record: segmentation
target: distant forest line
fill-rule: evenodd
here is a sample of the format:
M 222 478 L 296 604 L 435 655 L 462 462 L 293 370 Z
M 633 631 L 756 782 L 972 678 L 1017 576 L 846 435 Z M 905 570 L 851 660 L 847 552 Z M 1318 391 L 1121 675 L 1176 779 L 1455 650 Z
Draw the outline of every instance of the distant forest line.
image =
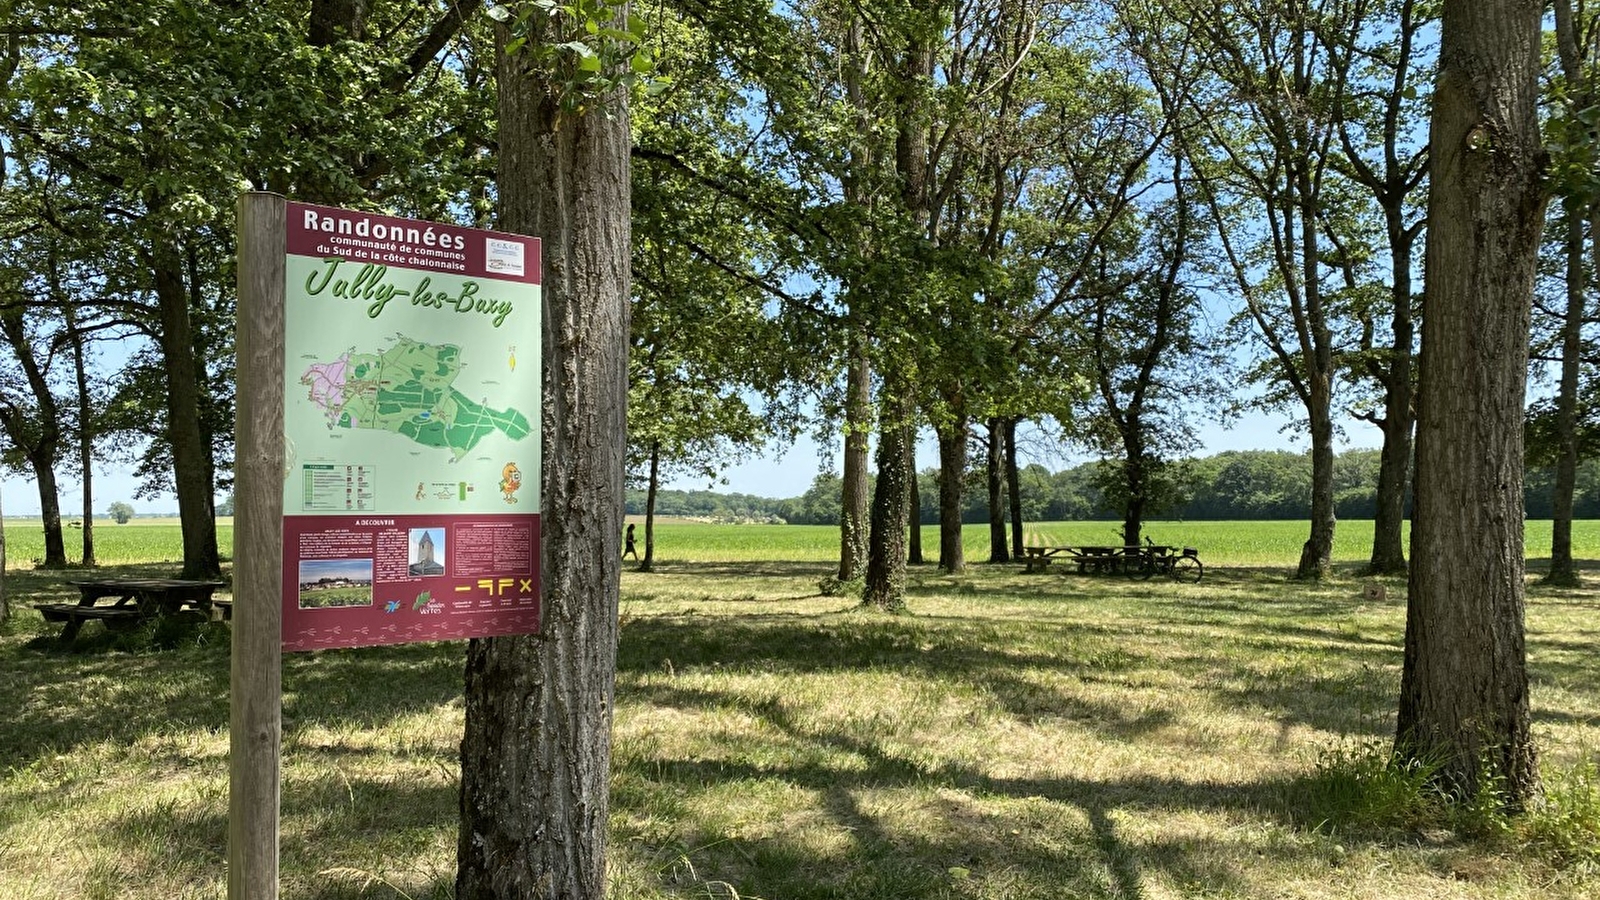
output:
M 1285 451 L 1232 451 L 1171 464 L 1172 501 L 1150 515 L 1159 518 L 1207 520 L 1306 520 L 1310 515 L 1311 462 L 1308 454 Z M 787 499 L 710 491 L 663 490 L 658 493 L 656 515 L 661 516 L 800 524 L 837 524 L 841 500 L 840 478 L 823 472 L 803 495 Z M 1021 469 L 1019 484 L 1025 521 L 1120 520 L 1120 515 L 1103 500 L 1101 462 L 1087 462 L 1055 473 L 1036 463 Z M 1372 519 L 1375 513 L 1379 450 L 1355 449 L 1337 455 L 1334 468 L 1335 513 L 1341 519 Z M 1536 520 L 1552 516 L 1553 469 L 1531 466 L 1526 473 L 1524 491 L 1527 517 Z M 1575 499 L 1574 518 L 1600 518 L 1600 460 L 1589 460 L 1580 465 Z M 980 466 L 968 473 L 962 520 L 967 523 L 988 522 L 989 513 L 984 471 Z M 937 468 L 919 472 L 920 516 L 922 524 L 938 524 Z M 626 510 L 631 517 L 646 513 L 646 491 L 629 489 Z

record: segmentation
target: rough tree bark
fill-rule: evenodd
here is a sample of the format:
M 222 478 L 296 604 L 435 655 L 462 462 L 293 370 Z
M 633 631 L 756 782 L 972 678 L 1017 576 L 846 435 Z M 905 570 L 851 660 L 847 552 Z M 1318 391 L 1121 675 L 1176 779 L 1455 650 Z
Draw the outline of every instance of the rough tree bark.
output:
M 1311 401 L 1308 408 L 1311 440 L 1312 483 L 1310 535 L 1304 545 L 1295 577 L 1305 579 L 1319 579 L 1327 577 L 1332 572 L 1332 549 L 1336 525 L 1333 484 L 1334 446 L 1334 428 L 1332 418 L 1332 363 L 1318 363 L 1319 370 L 1308 377 Z M 1331 336 L 1319 343 L 1318 357 L 1330 347 Z
M 1020 475 L 1017 452 L 1016 432 L 1018 421 L 1015 417 L 1006 417 L 1004 429 L 1006 480 L 1008 489 L 1011 519 L 1011 535 L 1013 556 L 1019 558 L 1023 556 L 1024 540 L 1024 520 L 1020 494 Z
M 1572 552 L 1572 528 L 1578 463 L 1577 406 L 1582 349 L 1582 327 L 1586 302 L 1587 279 L 1584 266 L 1585 218 L 1581 203 L 1568 201 L 1566 210 L 1565 259 L 1566 267 L 1566 307 L 1561 329 L 1562 361 L 1556 404 L 1556 436 L 1558 444 L 1554 477 L 1550 568 L 1544 579 L 1547 583 L 1575 587 L 1579 580 Z
M 638 562 L 637 570 L 641 572 L 653 572 L 653 552 L 654 546 L 653 535 L 655 512 L 659 495 L 660 475 L 660 441 L 652 442 L 649 465 L 649 480 L 647 488 L 644 549 L 643 557 Z
M 1374 574 L 1403 574 L 1406 570 L 1404 539 L 1405 509 L 1412 457 L 1415 343 L 1412 277 L 1415 247 L 1423 225 L 1413 194 L 1426 174 L 1426 148 L 1408 148 L 1406 109 L 1421 69 L 1416 37 L 1430 20 L 1415 0 L 1403 0 L 1395 11 L 1398 21 L 1384 30 L 1391 32 L 1393 55 L 1382 63 L 1391 77 L 1371 118 L 1341 117 L 1338 128 L 1343 152 L 1341 166 L 1352 179 L 1366 188 L 1383 212 L 1390 263 L 1390 343 L 1383 354 L 1368 356 L 1367 374 L 1384 389 L 1383 413 L 1363 416 L 1383 432 L 1373 528 L 1373 544 L 1368 570 Z M 1348 76 L 1358 57 L 1354 40 L 1335 51 L 1341 81 Z M 1381 135 L 1381 146 L 1369 146 L 1373 135 Z M 1369 340 L 1363 339 L 1363 350 L 1371 349 Z
M 1546 197 L 1542 185 L 1544 161 L 1536 112 L 1542 3 L 1537 0 L 1447 0 L 1444 6 L 1432 127 L 1432 181 L 1429 198 L 1410 586 L 1396 749 L 1403 757 L 1442 760 L 1441 783 L 1459 796 L 1475 796 L 1486 770 L 1499 778 L 1506 807 L 1519 809 L 1538 792 L 1536 750 L 1531 736 L 1524 640 L 1523 419 L 1530 309 Z
M 840 520 L 840 559 L 837 580 L 843 584 L 861 578 L 867 565 L 869 498 L 868 477 L 868 434 L 871 416 L 871 368 L 861 299 L 855 291 L 846 290 L 849 311 L 846 323 L 848 333 L 844 447 Z M 868 73 L 869 59 L 863 48 L 863 23 L 860 16 L 853 16 L 846 33 L 847 57 L 844 71 L 846 92 L 862 134 L 868 133 L 871 118 L 863 82 Z M 872 143 L 865 140 L 852 146 L 848 171 L 843 186 L 846 201 L 872 212 L 876 196 L 869 186 L 876 157 Z M 865 255 L 871 251 L 864 240 L 858 249 Z
M 1585 263 L 1588 220 L 1600 213 L 1591 192 L 1572 192 L 1565 198 L 1564 213 L 1566 218 L 1565 251 L 1566 308 L 1561 327 L 1561 371 L 1556 399 L 1556 439 L 1558 444 L 1553 491 L 1551 561 L 1545 582 L 1574 587 L 1581 582 L 1572 554 L 1572 524 L 1579 458 L 1578 435 L 1578 395 L 1582 361 L 1582 334 L 1589 281 Z M 1553 7 L 1558 53 L 1567 102 L 1574 111 L 1592 107 L 1595 94 L 1584 71 L 1582 27 L 1570 0 L 1554 0 Z M 1596 254 L 1600 259 L 1600 242 L 1596 243 Z
M 968 418 L 964 413 L 952 412 L 950 420 L 936 428 L 940 461 L 939 480 L 940 543 L 939 570 L 953 574 L 965 571 L 964 549 L 962 543 L 962 491 L 967 465 Z
M 1146 459 L 1139 434 L 1134 430 L 1124 437 L 1125 458 L 1118 461 L 1123 471 L 1123 479 L 1127 494 L 1124 500 L 1122 535 L 1124 546 L 1138 546 L 1142 535 L 1142 525 L 1146 503 L 1147 489 Z
M 905 607 L 904 588 L 906 561 L 906 519 L 909 494 L 908 448 L 913 418 L 905 360 L 899 358 L 892 341 L 887 341 L 881 363 L 881 391 L 876 482 L 874 486 L 863 604 L 889 610 L 901 610 Z M 895 168 L 900 184 L 901 212 L 908 218 L 915 234 L 925 234 L 930 220 L 928 133 L 923 118 L 926 108 L 925 81 L 932 76 L 934 59 L 930 37 L 924 33 L 908 34 L 904 56 L 899 60 Z M 885 296 L 874 297 L 882 324 L 905 329 L 906 323 L 892 321 L 893 298 Z
M 190 294 L 185 284 L 181 259 L 173 246 L 158 241 L 149 254 L 155 284 L 160 327 L 157 341 L 166 364 L 166 432 L 172 455 L 175 493 L 178 503 L 183 545 L 182 578 L 211 579 L 219 577 L 221 570 L 215 523 L 213 465 L 211 443 L 203 428 L 201 413 L 201 386 L 203 382 L 203 362 L 197 358 L 190 304 Z
M 987 421 L 986 468 L 986 480 L 989 505 L 990 563 L 1008 562 L 1010 558 L 1006 529 L 1006 507 L 1003 477 L 1007 466 L 1004 458 L 1003 421 L 1000 417 L 992 417 Z
M 34 474 L 40 498 L 45 553 L 42 568 L 61 568 L 67 566 L 55 470 L 61 443 L 60 415 L 46 376 L 28 336 L 21 307 L 0 313 L 0 328 L 19 362 L 37 407 L 34 413 L 0 400 L 0 423 L 15 446 L 20 449 Z
M 838 577 L 839 582 L 850 582 L 862 576 L 867 560 L 869 498 L 867 471 L 870 407 L 869 386 L 871 369 L 863 352 L 853 339 L 847 379 L 846 416 L 846 431 L 844 447 L 840 528 L 841 543 Z
M 94 436 L 92 403 L 86 366 L 84 339 L 71 303 L 62 304 L 67 327 L 66 334 L 72 350 L 77 400 L 76 421 L 77 442 L 82 484 L 82 553 L 81 566 L 88 568 L 97 566 L 94 542 L 93 479 L 93 442 Z
M 908 565 L 921 565 L 925 563 L 922 545 L 921 510 L 920 490 L 916 460 L 916 442 L 914 429 L 907 438 L 908 504 L 908 544 L 907 561 Z
M 503 54 L 498 64 L 500 228 L 542 237 L 544 265 L 542 635 L 476 639 L 468 648 L 456 897 L 460 900 L 592 900 L 606 895 L 606 831 L 623 510 L 630 239 L 629 122 L 625 89 L 590 98 L 583 113 L 561 113 L 554 86 L 526 68 L 523 54 Z M 530 45 L 565 40 L 571 35 L 534 33 Z M 500 26 L 493 39 L 503 49 L 511 36 Z M 535 19 L 535 33 L 552 27 Z
M 898 398 L 898 386 L 886 381 L 881 403 L 880 436 L 876 456 L 878 472 L 872 499 L 868 558 L 862 604 L 888 611 L 904 610 L 906 522 L 909 496 L 906 467 L 906 403 Z

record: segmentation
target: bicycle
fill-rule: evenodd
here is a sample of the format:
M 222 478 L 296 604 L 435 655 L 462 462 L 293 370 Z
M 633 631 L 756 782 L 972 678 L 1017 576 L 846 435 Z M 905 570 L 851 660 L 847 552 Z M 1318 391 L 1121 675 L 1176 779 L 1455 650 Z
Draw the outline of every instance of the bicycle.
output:
M 1176 581 L 1188 583 L 1198 583 L 1203 575 L 1203 565 L 1198 557 L 1198 549 L 1193 547 L 1174 547 L 1154 544 L 1147 537 L 1146 546 L 1137 550 L 1138 558 L 1137 562 L 1130 560 L 1125 570 L 1131 576 L 1146 580 L 1157 574 L 1162 574 Z

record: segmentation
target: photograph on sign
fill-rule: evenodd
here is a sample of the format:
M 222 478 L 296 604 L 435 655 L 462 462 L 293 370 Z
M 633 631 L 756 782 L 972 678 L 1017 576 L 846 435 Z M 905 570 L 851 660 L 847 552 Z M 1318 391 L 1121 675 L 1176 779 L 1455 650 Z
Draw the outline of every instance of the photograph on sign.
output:
M 540 247 L 538 239 L 291 202 L 288 206 L 285 307 L 284 649 L 303 650 L 530 632 L 538 630 L 540 415 Z

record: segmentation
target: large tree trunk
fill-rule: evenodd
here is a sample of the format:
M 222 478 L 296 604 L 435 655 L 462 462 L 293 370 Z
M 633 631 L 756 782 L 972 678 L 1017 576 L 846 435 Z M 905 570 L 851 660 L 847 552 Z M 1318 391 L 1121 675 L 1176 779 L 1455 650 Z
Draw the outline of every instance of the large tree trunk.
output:
M 867 560 L 869 496 L 867 473 L 870 406 L 870 365 L 858 341 L 852 339 L 846 389 L 846 414 L 840 523 L 841 545 L 838 581 L 845 582 L 856 580 L 863 573 Z
M 1579 583 L 1572 548 L 1572 525 L 1578 463 L 1577 420 L 1578 392 L 1582 350 L 1581 330 L 1584 318 L 1586 278 L 1584 262 L 1585 217 L 1580 202 L 1569 201 L 1567 205 L 1565 246 L 1566 266 L 1566 307 L 1561 329 L 1562 361 L 1556 404 L 1556 436 L 1558 444 L 1554 478 L 1550 568 L 1545 579 L 1547 583 L 1570 586 Z
M 1312 482 L 1310 535 L 1304 545 L 1297 571 L 1297 578 L 1323 578 L 1331 574 L 1335 519 L 1333 482 L 1334 430 L 1331 414 L 1334 364 L 1332 353 L 1333 338 L 1329 327 L 1321 289 L 1319 263 L 1319 209 L 1320 188 L 1311 173 L 1312 160 L 1303 157 L 1296 162 L 1296 195 L 1300 204 L 1302 287 L 1305 305 L 1303 330 L 1309 333 L 1309 345 L 1301 338 L 1310 365 L 1306 377 L 1306 398 L 1311 441 Z M 1305 137 L 1299 145 L 1308 149 L 1312 142 Z M 1297 56 L 1296 68 L 1300 70 L 1301 62 Z
M 878 450 L 876 454 L 878 471 L 873 493 L 868 560 L 862 604 L 888 611 L 899 611 L 905 608 L 905 554 L 907 508 L 909 496 L 905 446 L 907 430 L 904 425 L 906 404 L 898 398 L 898 390 L 886 381 L 881 407 Z
M 1442 761 L 1441 782 L 1462 797 L 1478 793 L 1485 772 L 1500 779 L 1504 803 L 1513 810 L 1522 807 L 1539 789 L 1530 718 L 1524 640 L 1523 415 L 1531 299 L 1543 218 L 1543 156 L 1536 113 L 1542 4 L 1536 0 L 1447 0 L 1444 9 L 1430 146 L 1433 154 L 1429 205 L 1410 586 L 1396 749 L 1405 758 Z
M 652 442 L 649 466 L 649 478 L 647 489 L 645 527 L 645 547 L 643 558 L 639 561 L 637 570 L 641 572 L 653 572 L 653 552 L 654 546 L 653 535 L 654 519 L 659 493 L 660 451 L 660 441 Z
M 93 567 L 97 565 L 94 544 L 93 476 L 93 441 L 94 435 L 92 405 L 85 360 L 83 336 L 77 325 L 76 315 L 71 310 L 71 303 L 63 304 L 67 328 L 67 334 L 72 348 L 77 398 L 76 430 L 82 486 L 82 566 Z
M 1333 473 L 1334 459 L 1334 431 L 1331 414 L 1331 383 L 1327 374 L 1313 373 L 1310 378 L 1310 414 L 1312 483 L 1310 535 L 1304 545 L 1296 576 L 1303 579 L 1318 579 L 1326 577 L 1331 573 L 1332 550 L 1336 523 L 1334 507 Z
M 962 544 L 962 505 L 963 485 L 967 463 L 967 417 L 963 414 L 957 414 L 936 429 L 940 456 L 939 486 L 940 548 L 939 569 L 947 573 L 959 573 L 965 570 L 964 550 Z
M 41 568 L 63 568 L 67 565 L 64 548 L 63 528 L 59 502 L 59 490 L 54 471 L 54 460 L 39 458 L 30 453 L 27 457 L 34 471 L 40 498 L 45 544 L 45 556 Z
M 1124 519 L 1122 530 L 1122 539 L 1125 546 L 1139 546 L 1142 536 L 1142 523 L 1146 504 L 1145 463 L 1141 451 L 1123 460 L 1125 485 L 1129 491 L 1125 500 Z
M 1391 321 L 1393 337 L 1385 379 L 1385 409 L 1382 427 L 1384 437 L 1381 450 L 1374 520 L 1374 537 L 1369 569 L 1373 574 L 1400 574 L 1406 571 L 1404 540 L 1405 510 L 1413 450 L 1412 438 L 1414 422 L 1413 344 L 1415 332 L 1411 308 L 1411 238 L 1404 228 L 1400 210 L 1390 216 L 1390 234 L 1393 286 L 1391 293 L 1394 306 Z
M 581 114 L 561 113 L 553 87 L 525 67 L 523 55 L 509 55 L 499 60 L 499 227 L 544 239 L 542 634 L 474 640 L 468 648 L 456 897 L 460 900 L 592 900 L 606 895 L 606 844 L 624 489 L 630 240 L 629 116 L 625 89 L 592 100 Z M 571 39 L 571 34 L 534 33 L 531 46 Z M 496 29 L 494 44 L 504 48 L 511 36 L 503 26 Z M 551 30 L 549 20 L 535 19 L 534 31 Z
M 986 465 L 986 477 L 989 511 L 990 563 L 1008 562 L 1010 557 L 1008 550 L 1006 528 L 1006 509 L 1003 479 L 1005 467 L 1002 419 L 992 416 L 987 422 Z
M 910 474 L 906 470 L 913 415 L 904 363 L 890 350 L 884 357 L 879 414 L 878 474 L 874 490 L 863 603 L 895 612 L 904 608 L 906 521 Z M 911 34 L 897 74 L 894 92 L 898 118 L 895 152 L 895 171 L 899 177 L 902 208 L 918 235 L 925 233 L 929 220 L 927 134 L 925 130 L 923 82 L 932 72 L 932 53 L 925 35 Z M 889 329 L 906 326 L 881 312 L 894 299 L 883 294 L 872 297 Z
M 1413 391 L 1409 371 L 1386 389 L 1386 410 L 1383 426 L 1384 437 L 1381 449 L 1375 507 L 1373 548 L 1368 570 L 1374 574 L 1403 574 L 1406 570 L 1404 542 L 1405 506 L 1411 465 L 1413 416 L 1410 409 Z M 1393 368 L 1410 368 L 1411 353 L 1407 346 L 1403 362 L 1396 362 Z M 1402 354 L 1398 337 L 1393 352 L 1397 358 Z
M 45 554 L 41 568 L 63 568 L 67 565 L 55 469 L 62 439 L 59 412 L 47 379 L 28 337 L 23 311 L 19 308 L 0 314 L 0 326 L 22 369 L 37 408 L 32 415 L 26 410 L 7 404 L 0 407 L 0 421 L 11 440 L 22 452 L 34 474 L 40 498 Z
M 1122 429 L 1123 457 L 1121 463 L 1123 467 L 1122 482 L 1126 491 L 1122 537 L 1125 546 L 1138 546 L 1141 540 L 1143 519 L 1148 501 L 1149 487 L 1149 466 L 1144 439 L 1145 434 L 1139 413 L 1131 408 L 1126 414 Z
M 1005 464 L 1010 506 L 1013 556 L 1019 558 L 1023 556 L 1024 540 L 1024 520 L 1020 494 L 1020 473 L 1018 464 L 1016 438 L 1017 418 L 1008 417 L 1004 420 Z
M 1384 413 L 1376 423 L 1383 431 L 1369 572 L 1375 574 L 1403 574 L 1406 570 L 1404 530 L 1413 445 L 1415 377 L 1413 369 L 1415 332 L 1412 280 L 1415 242 L 1423 223 L 1406 221 L 1413 214 L 1408 199 L 1421 178 L 1422 160 L 1404 155 L 1407 140 L 1400 126 L 1406 94 L 1414 92 L 1413 69 L 1417 33 L 1421 28 L 1416 0 L 1403 0 L 1398 9 L 1393 80 L 1384 102 L 1383 163 L 1379 168 L 1356 167 L 1357 177 L 1373 194 L 1384 214 L 1390 258 L 1391 344 L 1386 359 L 1373 364 L 1374 374 L 1384 389 Z M 1343 124 L 1340 131 L 1348 150 L 1352 135 Z
M 212 579 L 221 575 L 215 524 L 211 447 L 201 421 L 202 360 L 197 360 L 188 291 L 184 283 L 181 259 L 170 245 L 158 244 L 151 253 L 161 329 L 157 340 L 166 364 L 166 432 L 172 455 L 174 480 L 183 542 L 183 578 Z
M 853 289 L 845 291 L 849 306 L 846 372 L 845 431 L 840 520 L 840 558 L 837 580 L 845 584 L 861 578 L 867 566 L 869 539 L 868 437 L 871 413 L 871 368 L 862 299 Z M 846 93 L 860 134 L 867 135 L 873 119 L 864 83 L 870 68 L 870 56 L 863 51 L 864 25 L 861 15 L 852 15 L 846 31 L 846 52 L 843 69 Z M 875 181 L 877 160 L 874 142 L 863 140 L 853 144 L 842 187 L 846 203 L 862 208 L 870 216 L 876 205 Z M 865 256 L 872 254 L 868 238 L 862 237 L 855 249 Z
M 1600 208 L 1578 196 L 1569 196 L 1565 203 L 1565 272 L 1566 308 L 1561 327 L 1562 364 L 1556 403 L 1556 425 L 1557 453 L 1553 491 L 1551 560 L 1546 583 L 1576 586 L 1580 580 L 1573 560 L 1571 535 L 1579 451 L 1577 438 L 1579 377 L 1581 373 L 1582 335 L 1589 278 L 1585 268 L 1586 219 L 1600 212 Z M 1581 27 L 1570 0 L 1556 0 L 1552 5 L 1566 103 L 1575 111 L 1591 107 L 1593 99 L 1584 70 L 1584 47 L 1579 32 Z M 1600 240 L 1595 249 L 1600 260 Z
M 920 487 L 916 462 L 916 432 L 912 430 L 907 439 L 908 503 L 908 546 L 907 559 L 908 565 L 921 565 L 925 563 L 922 542 Z

